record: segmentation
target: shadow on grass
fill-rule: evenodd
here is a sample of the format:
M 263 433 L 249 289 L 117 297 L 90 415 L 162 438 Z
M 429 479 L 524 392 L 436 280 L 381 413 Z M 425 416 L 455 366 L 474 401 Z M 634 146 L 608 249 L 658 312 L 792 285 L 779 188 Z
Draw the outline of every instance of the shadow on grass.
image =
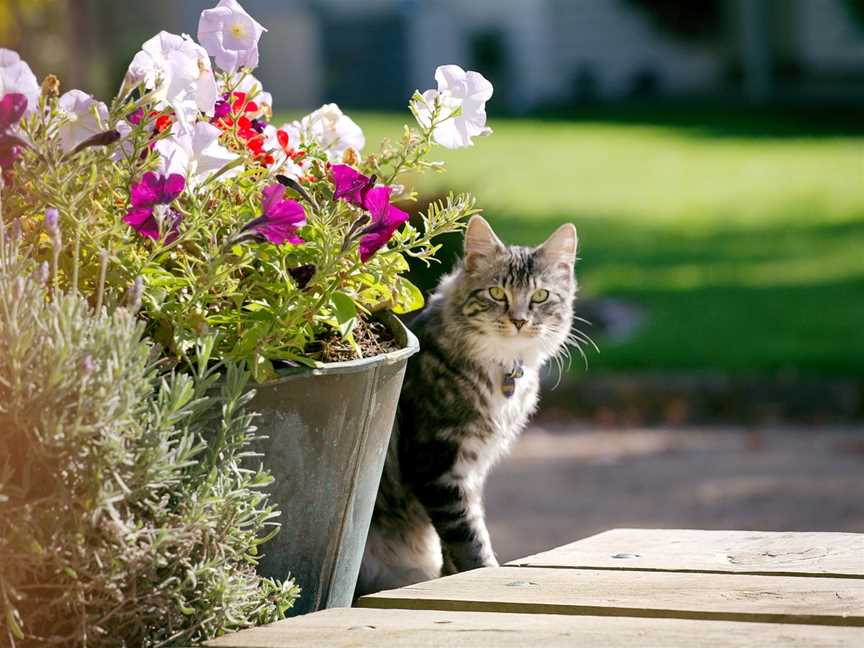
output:
M 579 227 L 581 259 L 577 267 L 583 297 L 615 298 L 639 305 L 645 312 L 644 325 L 628 341 L 617 344 L 598 338 L 601 354 L 589 353 L 591 370 L 679 370 L 836 375 L 864 378 L 864 260 L 864 220 L 839 223 L 761 223 L 757 225 L 719 226 L 691 231 L 672 224 L 650 224 L 622 216 L 600 218 L 589 216 L 533 218 L 499 215 L 490 219 L 497 232 L 509 243 L 537 244 L 563 222 L 571 219 Z M 411 279 L 428 293 L 461 253 L 461 236 L 445 237 L 440 255 L 443 262 L 428 269 L 413 263 Z M 572 371 L 582 372 L 581 363 L 574 362 Z

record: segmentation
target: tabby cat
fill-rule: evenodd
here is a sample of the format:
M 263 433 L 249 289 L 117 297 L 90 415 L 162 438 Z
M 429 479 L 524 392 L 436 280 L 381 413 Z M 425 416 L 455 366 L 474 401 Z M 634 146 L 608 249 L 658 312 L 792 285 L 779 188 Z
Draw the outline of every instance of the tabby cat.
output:
M 497 565 L 484 520 L 482 492 L 488 469 L 506 452 L 537 406 L 539 370 L 546 361 L 565 350 L 571 329 L 573 304 L 576 288 L 573 274 L 577 245 L 576 228 L 565 223 L 537 248 L 504 245 L 482 217 L 471 218 L 465 236 L 463 261 L 440 282 L 427 307 L 410 325 L 420 342 L 420 352 L 409 361 L 362 566 L 356 595 L 403 586 L 468 569 Z

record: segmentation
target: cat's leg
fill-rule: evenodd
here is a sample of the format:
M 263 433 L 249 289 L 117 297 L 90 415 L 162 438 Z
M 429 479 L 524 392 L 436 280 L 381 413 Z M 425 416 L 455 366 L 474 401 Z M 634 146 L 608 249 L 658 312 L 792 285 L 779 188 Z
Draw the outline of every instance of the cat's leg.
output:
M 481 488 L 467 484 L 459 475 L 449 471 L 436 480 L 416 486 L 416 495 L 425 508 L 445 548 L 444 554 L 449 560 L 445 561 L 445 572 L 450 561 L 457 572 L 464 571 L 481 567 L 498 567 L 486 526 L 481 497 Z
M 382 529 L 373 524 L 369 533 L 355 593 L 355 597 L 387 589 L 399 588 L 439 577 L 442 571 L 442 551 L 438 536 L 427 519 L 426 523 L 410 527 Z

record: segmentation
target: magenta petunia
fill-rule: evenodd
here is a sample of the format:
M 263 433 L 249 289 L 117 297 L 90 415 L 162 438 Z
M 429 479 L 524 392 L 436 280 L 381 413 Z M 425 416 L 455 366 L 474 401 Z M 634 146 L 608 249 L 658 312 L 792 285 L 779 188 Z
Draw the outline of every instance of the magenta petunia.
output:
M 335 187 L 334 198 L 344 200 L 359 207 L 364 207 L 364 201 L 367 194 L 374 186 L 375 182 L 375 177 L 370 178 L 364 175 L 347 165 L 342 164 L 332 165 L 331 169 Z
M 139 125 L 145 116 L 145 112 L 143 107 L 139 107 L 128 115 L 127 118 L 128 122 L 134 125 Z
M 185 180 L 181 174 L 164 175 L 150 172 L 144 174 L 140 183 L 132 185 L 130 200 L 132 205 L 123 220 L 140 234 L 154 240 L 160 240 L 160 222 L 171 226 L 165 242 L 170 243 L 177 238 L 182 217 L 168 205 L 180 195 L 185 187 Z
M 28 102 L 25 95 L 18 93 L 7 93 L 0 103 L 0 167 L 3 171 L 3 177 L 5 181 L 11 180 L 11 168 L 20 156 L 23 140 L 14 135 L 7 133 L 10 128 L 19 122 L 27 108 Z
M 131 193 L 131 202 L 134 207 L 151 207 L 157 204 L 168 204 L 178 197 L 182 192 L 185 186 L 185 178 L 179 174 L 172 174 L 168 175 L 146 172 L 139 183 L 132 186 Z
M 306 212 L 302 205 L 293 200 L 283 198 L 285 187 L 280 184 L 275 184 L 267 187 L 263 190 L 262 215 L 249 223 L 244 229 L 274 244 L 279 245 L 289 242 L 296 244 L 303 243 L 303 239 L 297 235 L 296 231 L 306 223 Z
M 359 248 L 360 258 L 365 263 L 381 248 L 386 245 L 397 228 L 409 219 L 408 214 L 390 204 L 391 189 L 387 187 L 376 187 L 368 191 L 365 196 L 364 207 L 369 211 L 371 218 L 371 223 L 362 230 Z
M 142 207 L 131 207 L 123 220 L 140 234 L 154 240 L 158 240 L 160 236 L 159 224 L 155 217 L 153 207 L 148 208 Z
M 0 102 L 0 133 L 4 133 L 12 126 L 18 123 L 26 110 L 28 104 L 27 99 L 23 94 L 17 93 L 8 93 Z
M 221 99 L 217 100 L 214 107 L 214 115 L 211 121 L 215 122 L 230 116 L 231 115 L 232 107 L 230 101 L 230 94 L 227 93 L 223 94 Z

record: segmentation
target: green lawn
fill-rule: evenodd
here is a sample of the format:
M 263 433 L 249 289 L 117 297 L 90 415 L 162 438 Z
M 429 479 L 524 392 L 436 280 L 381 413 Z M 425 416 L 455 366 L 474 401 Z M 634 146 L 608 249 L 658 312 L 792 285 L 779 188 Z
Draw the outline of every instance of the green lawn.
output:
M 453 190 L 472 190 L 491 223 L 508 243 L 538 243 L 565 219 L 575 223 L 580 233 L 579 278 L 584 296 L 615 296 L 639 303 L 647 314 L 647 323 L 630 342 L 616 345 L 598 338 L 601 353 L 589 355 L 591 369 L 678 369 L 758 373 L 793 372 L 864 376 L 864 129 L 833 124 L 829 114 L 794 120 L 778 112 L 753 118 L 716 111 L 672 119 L 491 119 L 494 134 L 467 150 L 442 152 L 450 172 L 423 178 L 421 185 L 427 196 Z M 371 143 L 396 134 L 404 116 L 354 113 Z

